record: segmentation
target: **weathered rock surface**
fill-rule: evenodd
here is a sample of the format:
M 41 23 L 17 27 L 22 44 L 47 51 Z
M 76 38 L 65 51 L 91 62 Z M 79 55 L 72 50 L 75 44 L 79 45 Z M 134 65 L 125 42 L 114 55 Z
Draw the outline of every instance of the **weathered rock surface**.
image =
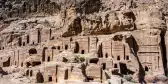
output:
M 166 77 L 168 69 L 167 65 L 168 55 L 168 35 L 167 31 L 168 21 L 168 0 L 94 0 L 0 0 L 0 68 L 0 75 L 4 81 L 11 79 L 11 83 L 15 82 L 20 83 L 46 83 L 77 84 L 81 83 L 88 84 L 96 83 L 119 84 L 144 83 L 167 83 L 168 81 L 167 77 Z

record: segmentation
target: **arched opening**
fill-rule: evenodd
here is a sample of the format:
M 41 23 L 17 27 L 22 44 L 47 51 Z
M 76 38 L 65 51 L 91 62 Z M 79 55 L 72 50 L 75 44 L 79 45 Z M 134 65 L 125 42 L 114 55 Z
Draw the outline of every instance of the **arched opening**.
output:
M 126 56 L 126 60 L 129 60 L 129 56 Z
M 145 71 L 149 71 L 149 69 L 146 65 L 145 67 Z
M 27 37 L 27 43 L 31 42 L 29 40 L 30 38 L 28 34 Z
M 37 54 L 37 50 L 34 48 L 33 48 L 29 50 L 29 55 L 33 54 Z
M 81 54 L 85 54 L 85 51 L 83 50 L 82 49 Z
M 114 64 L 114 68 L 118 68 L 117 64 Z
M 42 53 L 42 60 L 44 63 L 45 60 L 47 47 L 44 47 Z
M 49 55 L 47 61 L 49 62 L 50 61 L 50 57 Z
M 68 49 L 68 45 L 65 45 L 65 50 L 67 50 Z
M 29 76 L 29 70 L 26 71 L 26 76 Z
M 49 79 L 49 82 L 52 82 L 52 77 L 49 77 L 48 81 Z
M 117 60 L 120 60 L 120 56 L 117 56 Z
M 41 34 L 39 29 L 38 31 L 38 43 L 42 42 L 41 41 Z
M 33 75 L 33 71 L 31 69 L 30 73 L 30 77 L 34 76 Z
M 43 83 L 44 82 L 44 78 L 42 74 L 43 73 L 38 72 L 36 75 L 36 82 L 39 83 Z
M 105 57 L 108 58 L 108 54 L 106 52 Z

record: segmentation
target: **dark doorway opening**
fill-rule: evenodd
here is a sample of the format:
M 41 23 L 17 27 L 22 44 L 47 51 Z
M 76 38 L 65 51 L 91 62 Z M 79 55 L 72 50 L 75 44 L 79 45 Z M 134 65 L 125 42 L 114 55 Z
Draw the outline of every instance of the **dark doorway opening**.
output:
M 118 63 L 120 64 L 119 69 L 120 67 L 120 72 L 121 74 L 125 74 L 126 76 L 127 72 L 127 67 L 125 63 Z
M 67 80 L 68 78 L 68 70 L 69 69 L 65 70 L 65 75 L 64 79 Z
M 74 53 L 78 53 L 79 51 L 79 46 L 78 42 L 75 42 Z
M 21 63 L 21 67 L 23 67 L 23 63 Z
M 58 46 L 57 49 L 60 50 L 60 46 Z
M 29 40 L 29 35 L 27 35 L 27 43 L 31 42 Z
M 102 47 L 102 43 L 98 48 L 98 57 L 101 58 L 103 57 L 103 53 L 102 50 L 103 52 Z
M 9 67 L 10 65 L 10 56 L 6 62 L 3 62 L 3 67 Z
M 120 60 L 120 56 L 117 56 L 117 60 Z
M 49 77 L 49 82 L 51 82 L 52 81 L 52 77 Z
M 108 54 L 106 52 L 105 57 L 108 58 Z
M 33 71 L 31 69 L 30 73 L 30 77 L 34 76 L 33 75 Z
M 50 59 L 50 55 L 47 60 L 49 63 Z
M 114 64 L 114 68 L 118 68 L 117 64 Z
M 81 54 L 85 54 L 85 51 L 83 50 L 82 49 Z
M 146 65 L 145 67 L 145 71 L 149 71 L 149 69 Z
M 20 36 L 19 41 L 19 46 L 23 45 L 22 44 L 22 38 Z
M 25 42 L 23 42 L 23 46 L 25 46 Z
M 68 49 L 68 45 L 65 45 L 65 50 L 67 50 Z
M 129 60 L 129 56 L 126 56 L 126 60 Z

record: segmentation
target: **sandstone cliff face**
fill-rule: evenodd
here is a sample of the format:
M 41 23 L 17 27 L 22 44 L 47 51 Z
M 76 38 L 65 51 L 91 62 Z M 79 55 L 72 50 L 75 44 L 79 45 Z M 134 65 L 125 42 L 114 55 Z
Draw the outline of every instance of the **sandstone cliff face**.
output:
M 27 76 L 30 80 L 23 78 L 23 82 L 29 81 L 30 83 L 37 82 L 41 83 L 46 82 L 57 82 L 59 83 L 63 81 L 70 82 L 77 80 L 84 82 L 112 83 L 114 78 L 117 83 L 128 82 L 139 82 L 143 83 L 148 82 L 162 82 L 166 83 L 167 78 L 162 75 L 167 75 L 168 45 L 167 38 L 168 4 L 168 0 L 95 0 L 0 0 L 0 66 L 3 72 L 2 76 L 4 72 L 11 73 L 22 72 L 21 77 Z M 160 75 L 166 80 L 159 79 Z M 119 77 L 115 75 L 123 76 Z

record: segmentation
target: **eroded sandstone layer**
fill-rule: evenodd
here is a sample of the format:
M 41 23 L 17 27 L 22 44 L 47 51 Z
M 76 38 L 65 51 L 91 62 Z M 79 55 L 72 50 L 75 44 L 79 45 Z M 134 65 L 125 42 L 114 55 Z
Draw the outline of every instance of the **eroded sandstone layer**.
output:
M 90 83 L 96 84 L 100 83 L 105 84 L 114 84 L 147 83 L 168 83 L 167 72 L 168 66 L 167 62 L 168 58 L 168 33 L 167 29 L 168 19 L 168 0 L 0 0 L 0 72 L 1 78 L 7 78 L 13 82 L 20 83 L 38 83 L 83 84 L 92 84 Z

